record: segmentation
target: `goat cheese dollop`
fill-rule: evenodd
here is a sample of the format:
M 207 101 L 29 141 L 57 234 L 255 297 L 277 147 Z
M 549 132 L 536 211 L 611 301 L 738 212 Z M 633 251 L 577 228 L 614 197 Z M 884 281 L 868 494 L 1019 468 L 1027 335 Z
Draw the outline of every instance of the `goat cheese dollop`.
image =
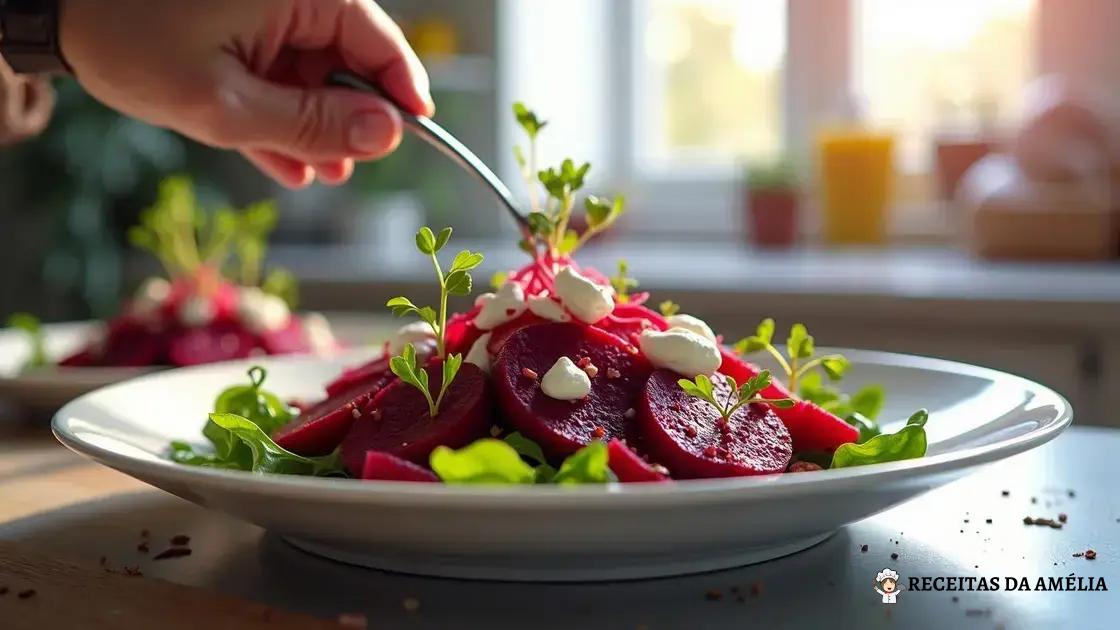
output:
M 559 400 L 576 400 L 584 398 L 590 393 L 591 387 L 590 379 L 587 373 L 576 365 L 570 358 L 564 356 L 559 358 L 551 368 L 546 372 L 541 381 L 541 389 L 547 396 Z
M 391 356 L 399 355 L 407 345 L 411 343 L 418 354 L 429 353 L 435 349 L 437 344 L 433 330 L 426 322 L 418 321 L 401 326 L 389 341 L 388 351 Z
M 670 369 L 688 378 L 694 378 L 701 374 L 710 375 L 716 372 L 722 363 L 722 356 L 715 342 L 692 331 L 681 328 L 674 328 L 664 332 L 649 330 L 643 331 L 639 337 L 640 349 L 655 367 Z
M 707 323 L 700 319 L 690 315 L 684 314 L 677 314 L 666 318 L 670 328 L 678 328 L 688 330 L 693 332 L 714 342 L 716 341 L 716 335 Z
M 531 312 L 539 317 L 552 321 L 561 322 L 569 322 L 572 318 L 570 314 L 564 310 L 563 306 L 547 295 L 528 297 L 528 307 Z
M 182 324 L 189 327 L 199 327 L 206 326 L 214 320 L 215 316 L 215 311 L 211 300 L 199 295 L 192 295 L 183 301 L 178 310 L 178 317 Z
M 485 293 L 476 298 L 475 305 L 482 307 L 474 321 L 474 325 L 481 330 L 489 330 L 514 319 L 524 313 L 527 307 L 523 288 L 517 282 L 507 282 L 494 293 Z
M 484 372 L 489 373 L 491 363 L 488 348 L 492 333 L 485 333 L 478 338 L 472 345 L 465 358 L 465 362 L 474 364 Z
M 167 280 L 157 277 L 152 277 L 144 281 L 137 291 L 132 302 L 132 311 L 139 316 L 144 317 L 154 314 L 165 302 L 171 294 L 171 285 Z
M 555 279 L 555 292 L 565 308 L 576 318 L 588 324 L 594 324 L 610 314 L 614 308 L 614 300 L 610 288 L 595 283 L 567 265 L 557 273 Z
M 237 308 L 238 319 L 250 330 L 256 333 L 260 333 L 282 329 L 289 324 L 291 313 L 285 301 L 280 297 L 267 293 L 255 287 L 245 287 L 240 292 Z
M 301 321 L 305 336 L 312 351 L 316 353 L 325 353 L 338 349 L 338 344 L 328 321 L 324 315 L 313 312 L 305 315 Z

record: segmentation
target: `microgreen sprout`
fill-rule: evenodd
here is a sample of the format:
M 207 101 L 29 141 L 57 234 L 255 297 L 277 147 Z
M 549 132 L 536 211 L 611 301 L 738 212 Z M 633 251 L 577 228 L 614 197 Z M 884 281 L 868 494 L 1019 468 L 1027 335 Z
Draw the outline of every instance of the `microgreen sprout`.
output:
M 21 330 L 27 335 L 30 347 L 29 355 L 21 369 L 27 370 L 49 366 L 51 362 L 46 351 L 45 336 L 40 320 L 32 314 L 24 312 L 17 312 L 8 317 L 7 324 L 10 328 Z
M 442 363 L 442 376 L 439 394 L 433 398 L 429 385 L 428 373 L 421 364 L 418 364 L 415 349 L 412 344 L 407 344 L 401 354 L 390 359 L 390 369 L 402 381 L 420 390 L 428 404 L 430 417 L 436 417 L 443 399 L 462 364 L 462 357 L 459 353 L 448 356 Z
M 766 399 L 761 396 L 761 392 L 771 384 L 771 375 L 768 370 L 764 370 L 738 387 L 731 377 L 721 375 L 716 377 L 725 379 L 728 389 L 727 395 L 721 401 L 715 390 L 717 385 L 708 376 L 700 374 L 694 380 L 684 379 L 678 380 L 679 386 L 689 395 L 709 403 L 716 409 L 722 421 L 727 422 L 737 410 L 747 404 L 764 403 L 777 407 L 785 408 L 793 406 L 796 402 L 789 398 Z
M 415 348 L 410 344 L 406 346 L 401 355 L 390 359 L 391 370 L 403 381 L 420 389 L 428 402 L 430 415 L 437 416 L 442 398 L 457 374 L 462 362 L 462 356 L 458 354 L 448 356 L 446 351 L 447 304 L 449 295 L 468 296 L 472 289 L 472 279 L 469 272 L 479 266 L 484 259 L 481 253 L 464 250 L 455 255 L 448 270 L 444 272 L 437 255 L 447 245 L 452 233 L 452 228 L 446 227 L 437 234 L 427 227 L 422 227 L 415 236 L 416 247 L 421 253 L 429 256 L 435 271 L 440 290 L 439 311 L 429 306 L 418 306 L 406 297 L 394 297 L 386 303 L 397 317 L 414 314 L 431 327 L 437 342 L 437 353 L 442 362 L 442 378 L 440 392 L 434 398 L 429 389 L 427 372 L 417 362 Z
M 835 354 L 815 357 L 815 341 L 802 323 L 795 323 L 791 328 L 786 343 L 787 358 L 772 344 L 775 327 L 774 319 L 767 318 L 758 325 L 755 335 L 745 338 L 735 344 L 734 349 L 739 355 L 748 354 L 764 350 L 771 354 L 787 376 L 790 390 L 797 391 L 800 379 L 814 369 L 819 367 L 833 380 L 840 380 L 850 367 L 850 362 L 843 355 Z
M 446 275 L 436 255 L 447 245 L 452 233 L 452 228 L 446 227 L 437 234 L 425 226 L 418 231 L 415 237 L 416 246 L 421 253 L 429 256 L 435 271 L 440 290 L 439 307 L 438 312 L 430 306 L 418 306 L 404 296 L 391 298 L 386 304 L 397 317 L 414 314 L 430 326 L 437 341 L 438 356 L 442 359 L 446 358 L 446 344 L 447 302 L 450 295 L 464 296 L 469 295 L 472 289 L 472 279 L 469 271 L 479 266 L 484 259 L 481 253 L 462 250 L 454 258 Z
M 529 191 L 530 211 L 527 217 L 531 239 L 520 242 L 521 248 L 536 258 L 542 245 L 551 259 L 571 255 L 596 235 L 613 225 L 624 211 L 624 198 L 620 196 L 612 200 L 589 195 L 584 202 L 587 228 L 581 233 L 569 227 L 578 191 L 583 188 L 590 163 L 578 164 L 571 159 L 565 159 L 557 166 L 537 171 L 537 139 L 540 132 L 547 124 L 521 102 L 513 104 L 513 112 L 518 123 L 526 133 L 529 141 L 528 152 L 517 146 L 514 151 L 523 178 Z M 541 199 L 538 186 L 542 187 L 547 194 Z
M 617 263 L 617 273 L 609 278 L 610 284 L 615 292 L 615 298 L 618 303 L 628 303 L 630 300 L 630 291 L 638 287 L 639 283 L 637 279 L 628 276 L 628 262 L 621 258 Z
M 672 317 L 680 312 L 680 305 L 670 300 L 664 300 L 659 305 L 659 310 L 663 317 Z

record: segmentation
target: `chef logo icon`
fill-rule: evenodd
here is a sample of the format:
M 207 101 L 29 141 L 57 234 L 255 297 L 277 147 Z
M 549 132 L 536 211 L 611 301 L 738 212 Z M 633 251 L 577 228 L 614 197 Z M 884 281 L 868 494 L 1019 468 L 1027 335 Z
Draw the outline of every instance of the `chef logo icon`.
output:
M 899 584 L 899 574 L 891 568 L 885 568 L 876 575 L 874 589 L 878 594 L 882 596 L 882 603 L 887 604 L 893 604 L 897 603 L 897 595 L 902 590 Z

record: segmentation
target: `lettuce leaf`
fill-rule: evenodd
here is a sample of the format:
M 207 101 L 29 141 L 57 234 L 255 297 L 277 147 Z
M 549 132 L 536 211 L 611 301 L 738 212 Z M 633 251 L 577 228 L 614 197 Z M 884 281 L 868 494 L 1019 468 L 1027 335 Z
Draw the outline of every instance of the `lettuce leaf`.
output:
M 437 447 L 431 454 L 429 462 L 432 469 L 445 483 L 460 484 L 531 484 L 535 482 L 536 476 L 535 469 L 525 462 L 514 447 L 501 440 L 486 438 L 476 441 L 463 448 L 456 450 L 443 446 Z
M 839 468 L 905 460 L 924 456 L 927 448 L 927 440 L 924 426 L 928 419 L 928 411 L 922 408 L 911 416 L 904 427 L 894 434 L 881 434 L 871 438 L 863 443 L 850 443 L 841 445 L 833 455 L 831 468 Z
M 553 478 L 551 483 L 564 484 L 576 484 L 605 483 L 615 479 L 608 466 L 608 452 L 606 444 L 601 441 L 593 441 L 566 458 Z
M 286 450 L 275 443 L 259 425 L 239 415 L 227 413 L 214 413 L 209 416 L 210 423 L 225 431 L 232 445 L 227 455 L 198 453 L 188 444 L 181 442 L 172 442 L 169 458 L 180 464 L 250 471 L 257 473 L 265 473 L 319 476 L 344 475 L 337 452 L 323 457 L 304 457 Z

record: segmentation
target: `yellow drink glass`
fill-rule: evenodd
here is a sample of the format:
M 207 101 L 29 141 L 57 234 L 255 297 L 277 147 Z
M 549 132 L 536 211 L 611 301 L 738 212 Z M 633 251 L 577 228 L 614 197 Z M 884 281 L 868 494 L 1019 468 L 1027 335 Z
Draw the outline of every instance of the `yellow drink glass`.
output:
M 818 155 L 825 241 L 832 244 L 879 244 L 885 242 L 888 205 L 891 198 L 891 187 L 894 176 L 893 157 L 894 137 L 886 133 L 853 129 L 824 131 L 818 137 Z

